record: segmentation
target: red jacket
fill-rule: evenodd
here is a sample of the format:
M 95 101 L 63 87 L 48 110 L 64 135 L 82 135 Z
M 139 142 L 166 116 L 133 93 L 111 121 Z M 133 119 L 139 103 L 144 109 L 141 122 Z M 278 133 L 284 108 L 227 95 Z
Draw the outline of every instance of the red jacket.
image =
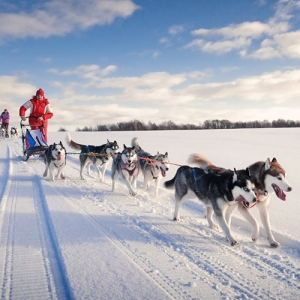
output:
M 26 102 L 20 107 L 19 114 L 21 116 L 25 116 L 25 114 L 26 110 L 30 108 L 29 123 L 31 125 L 31 129 L 37 129 L 43 124 L 44 129 L 43 131 L 46 138 L 47 140 L 47 131 L 48 119 L 52 118 L 53 114 L 53 112 L 47 99 L 46 98 L 40 99 L 42 100 L 37 100 L 35 96 L 33 98 Z M 39 121 L 36 119 L 40 117 L 44 117 L 42 121 Z

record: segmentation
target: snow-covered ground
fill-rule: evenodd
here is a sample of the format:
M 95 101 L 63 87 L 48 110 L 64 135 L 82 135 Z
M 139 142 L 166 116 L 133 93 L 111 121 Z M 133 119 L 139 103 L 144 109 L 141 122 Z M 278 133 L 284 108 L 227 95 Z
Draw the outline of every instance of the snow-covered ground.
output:
M 151 153 L 168 152 L 171 164 L 168 174 L 162 181 L 171 179 L 180 165 L 185 164 L 190 153 L 202 153 L 215 164 L 228 168 L 243 168 L 257 161 L 275 157 L 287 172 L 293 191 L 287 194 L 287 201 L 281 201 L 273 195 L 270 206 L 271 223 L 275 238 L 282 244 L 278 249 L 269 248 L 263 229 L 258 243 L 251 242 L 249 226 L 236 211 L 233 218 L 232 229 L 239 242 L 237 247 L 230 247 L 222 232 L 209 228 L 203 216 L 204 207 L 196 200 L 186 201 L 181 210 L 181 222 L 173 222 L 174 194 L 161 188 L 157 197 L 153 186 L 147 191 L 138 190 L 137 197 L 130 196 L 124 184 L 119 181 L 115 192 L 111 192 L 110 164 L 103 183 L 98 182 L 93 168 L 90 176 L 86 175 L 86 180 L 79 180 L 78 154 L 68 154 L 65 172 L 67 179 L 53 182 L 42 177 L 44 165 L 41 159 L 32 156 L 26 163 L 22 158 L 21 140 L 0 140 L 1 204 L 0 227 L 1 231 L 0 248 L 0 269 L 1 299 L 186 299 L 300 299 L 300 203 L 299 199 L 300 165 L 299 161 L 300 145 L 300 129 L 287 129 L 254 129 L 232 130 L 142 132 L 74 132 L 70 134 L 76 142 L 83 144 L 102 145 L 108 140 L 117 140 L 122 150 L 124 144 L 130 146 L 131 138 L 138 136 L 141 147 Z M 66 132 L 53 133 L 49 132 L 49 144 L 61 141 L 65 144 Z M 253 214 L 258 218 L 257 209 L 253 207 Z M 70 153 L 75 151 L 66 147 Z M 137 184 L 141 184 L 142 176 Z

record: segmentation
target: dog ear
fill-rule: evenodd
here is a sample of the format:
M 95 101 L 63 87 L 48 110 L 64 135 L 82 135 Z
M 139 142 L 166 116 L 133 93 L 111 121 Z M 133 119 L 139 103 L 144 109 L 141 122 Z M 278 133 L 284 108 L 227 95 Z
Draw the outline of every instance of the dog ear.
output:
M 167 153 L 166 151 L 165 156 L 168 157 L 168 152 Z
M 271 166 L 270 165 L 270 160 L 268 157 L 265 163 L 265 171 L 269 170 Z
M 236 169 L 234 168 L 233 182 L 236 182 L 238 178 Z
M 123 143 L 124 150 L 127 149 L 126 145 L 124 144 Z
M 246 171 L 247 175 L 250 177 L 251 177 L 249 168 L 247 166 Z
M 272 159 L 272 163 L 277 163 L 277 159 L 275 157 Z

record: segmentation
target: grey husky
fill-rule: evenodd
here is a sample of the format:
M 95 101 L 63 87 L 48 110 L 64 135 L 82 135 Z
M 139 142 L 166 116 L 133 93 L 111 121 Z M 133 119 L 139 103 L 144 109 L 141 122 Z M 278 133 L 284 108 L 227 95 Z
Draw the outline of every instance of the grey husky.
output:
M 137 195 L 133 188 L 136 188 L 136 183 L 139 171 L 138 156 L 135 150 L 135 147 L 126 147 L 124 143 L 124 148 L 122 152 L 118 156 L 114 157 L 112 164 L 111 176 L 112 180 L 112 192 L 115 188 L 115 182 L 120 174 L 128 189 L 130 194 L 134 196 Z
M 104 181 L 104 177 L 108 164 L 113 156 L 118 152 L 119 147 L 117 141 L 111 142 L 107 139 L 107 143 L 99 146 L 87 145 L 78 144 L 72 140 L 70 135 L 68 132 L 66 139 L 67 142 L 70 147 L 76 150 L 82 150 L 79 156 L 80 164 L 80 173 L 81 179 L 84 179 L 83 172 L 86 166 L 87 168 L 87 173 L 90 174 L 90 165 L 93 164 L 98 174 L 99 181 Z M 101 166 L 101 173 L 97 166 Z
M 237 245 L 238 243 L 233 237 L 229 227 L 225 218 L 225 212 L 228 207 L 236 206 L 238 202 L 241 202 L 243 206 L 247 208 L 255 204 L 257 200 L 254 190 L 254 183 L 250 180 L 249 169 L 235 171 L 223 170 L 217 174 L 213 172 L 208 172 L 198 167 L 180 166 L 177 171 L 174 178 L 164 183 L 165 188 L 175 188 L 175 205 L 174 220 L 179 220 L 179 209 L 184 200 L 196 197 L 208 207 L 211 215 L 213 211 L 220 226 L 227 238 L 231 246 Z M 208 218 L 208 221 L 211 228 L 216 226 L 212 220 L 212 218 Z
M 259 161 L 254 163 L 248 167 L 250 174 L 255 185 L 256 192 L 258 196 L 257 207 L 259 210 L 261 221 L 266 233 L 269 243 L 271 247 L 278 247 L 279 243 L 275 239 L 272 233 L 270 224 L 269 213 L 269 205 L 271 196 L 274 192 L 278 198 L 284 201 L 286 200 L 286 196 L 284 192 L 288 192 L 292 191 L 292 188 L 288 182 L 285 170 L 283 168 L 278 162 L 276 158 L 273 158 L 271 162 L 268 157 L 265 161 Z M 259 224 L 248 209 L 246 209 L 239 203 L 238 208 L 243 217 L 252 225 L 252 232 L 251 237 L 253 241 L 257 241 L 259 236 Z M 224 169 L 214 165 L 206 158 L 198 154 L 193 154 L 190 158 L 189 162 L 194 163 L 208 171 L 215 172 L 219 172 Z M 228 210 L 226 214 L 230 218 L 232 211 Z
M 150 186 L 150 181 L 155 179 L 155 192 L 157 196 L 158 194 L 159 184 L 162 178 L 166 176 L 166 172 L 169 170 L 169 166 L 168 151 L 164 154 L 160 154 L 158 151 L 156 155 L 151 155 L 150 153 L 146 152 L 140 147 L 138 138 L 136 137 L 132 139 L 131 145 L 134 146 L 139 158 L 140 171 L 141 171 L 144 177 L 144 181 L 141 187 L 145 189 Z
M 45 170 L 43 174 L 44 177 L 47 177 L 49 170 L 49 174 L 52 181 L 53 181 L 60 178 L 65 180 L 65 177 L 62 172 L 66 164 L 66 151 L 61 141 L 59 144 L 53 143 L 55 144 L 50 145 L 45 151 L 43 157 L 44 155 Z M 57 169 L 57 175 L 54 174 Z

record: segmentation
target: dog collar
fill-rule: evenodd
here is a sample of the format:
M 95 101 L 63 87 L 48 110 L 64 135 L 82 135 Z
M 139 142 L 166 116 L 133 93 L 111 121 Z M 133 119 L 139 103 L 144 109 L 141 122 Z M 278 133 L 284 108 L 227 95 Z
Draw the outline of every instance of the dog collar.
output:
M 122 164 L 122 169 L 127 170 L 127 171 L 130 175 L 130 176 L 134 175 L 136 170 L 137 170 L 137 165 L 135 162 L 135 167 L 131 170 L 130 170 L 127 168 L 128 164 L 129 163 L 125 164 Z
M 58 168 L 62 167 L 65 163 L 64 161 L 61 165 L 57 165 L 54 163 L 53 163 L 56 168 Z

